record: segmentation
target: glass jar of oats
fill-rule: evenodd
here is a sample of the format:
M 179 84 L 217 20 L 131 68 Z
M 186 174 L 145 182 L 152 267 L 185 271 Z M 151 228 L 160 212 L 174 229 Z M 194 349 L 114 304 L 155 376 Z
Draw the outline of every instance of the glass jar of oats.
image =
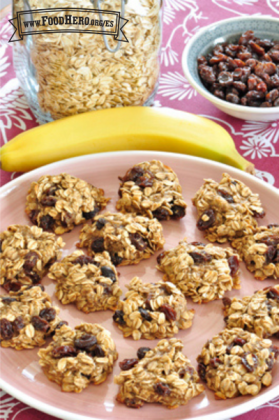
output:
M 56 34 L 49 31 L 55 28 L 49 19 L 44 19 L 44 32 L 39 34 L 25 35 L 21 41 L 14 42 L 14 64 L 18 79 L 34 114 L 41 123 L 88 111 L 114 107 L 151 105 L 157 90 L 160 66 L 159 61 L 162 28 L 161 24 L 162 0 L 13 0 L 13 13 L 15 18 L 18 12 L 52 8 L 57 9 L 51 13 L 52 18 L 65 18 L 71 8 L 98 9 L 105 11 L 115 11 L 128 21 L 125 25 L 122 36 L 120 31 L 117 39 L 109 35 L 81 32 L 84 21 L 76 19 L 75 25 L 69 23 L 67 28 L 75 28 L 77 32 L 71 33 L 60 32 L 66 27 L 58 25 Z M 24 15 L 24 19 L 29 25 L 30 16 L 34 18 L 34 27 L 38 16 L 35 12 Z M 108 16 L 96 12 L 92 18 L 100 21 Z M 78 16 L 82 17 L 84 12 L 80 11 Z M 127 38 L 128 42 L 122 42 L 123 38 Z

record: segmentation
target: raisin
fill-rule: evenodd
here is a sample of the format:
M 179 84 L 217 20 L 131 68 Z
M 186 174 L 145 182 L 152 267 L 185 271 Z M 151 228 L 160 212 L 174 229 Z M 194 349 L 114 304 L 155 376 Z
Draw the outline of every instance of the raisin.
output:
M 245 66 L 249 66 L 251 70 L 254 70 L 257 64 L 257 60 L 256 60 L 252 58 L 251 58 L 247 60 L 245 64 L 247 65 Z
M 171 208 L 173 214 L 172 214 L 171 218 L 178 220 L 184 217 L 186 213 L 184 207 L 177 205 L 173 205 Z
M 206 380 L 206 367 L 203 363 L 199 363 L 198 365 L 198 369 L 197 370 L 199 375 L 201 379 L 201 380 L 205 382 Z
M 56 310 L 53 308 L 44 308 L 46 309 L 42 309 L 39 314 L 39 317 L 46 320 L 46 321 L 50 322 L 54 320 L 56 316 Z
M 272 262 L 276 254 L 276 248 L 274 246 L 270 245 L 271 246 L 268 246 L 266 253 L 266 263 L 268 264 Z
M 204 251 L 196 252 L 198 251 L 187 252 L 193 258 L 194 262 L 195 263 L 197 264 L 209 262 L 212 260 L 212 256 Z
M 97 344 L 96 344 L 92 350 L 91 352 L 91 356 L 94 357 L 102 358 L 105 357 L 105 353 L 101 346 Z
M 154 391 L 160 395 L 163 396 L 167 396 L 171 394 L 171 391 L 168 385 L 164 383 L 160 382 L 156 384 L 154 384 Z
M 25 325 L 22 317 L 20 316 L 18 317 L 14 320 L 12 324 L 13 326 L 14 331 L 17 332 L 18 332 L 25 327 Z
M 274 353 L 274 358 L 277 359 L 279 355 L 279 347 L 274 345 L 270 348 L 270 351 Z
M 198 229 L 202 231 L 207 229 L 214 225 L 216 219 L 215 217 L 215 213 L 213 209 L 208 209 L 202 214 L 197 223 L 197 225 Z
M 220 72 L 223 71 L 227 71 L 229 70 L 229 66 L 228 63 L 222 62 L 221 62 L 218 64 L 218 68 Z
M 208 83 L 212 83 L 216 81 L 216 77 L 212 68 L 208 66 L 204 66 L 200 71 L 200 75 L 203 80 Z
M 279 88 L 279 75 L 277 74 L 273 75 L 270 79 L 270 81 L 271 87 L 275 88 Z
M 221 360 L 218 358 L 217 357 L 210 359 L 209 364 L 210 362 L 210 364 L 213 368 L 217 368 L 220 364 L 222 364 Z
M 44 332 L 46 332 L 48 331 L 50 327 L 48 322 L 47 321 L 43 319 L 38 316 L 34 316 L 31 318 L 31 322 L 35 329 L 36 330 Z
M 224 49 L 223 45 L 220 44 L 216 45 L 213 49 L 213 54 L 216 55 L 217 55 L 224 52 Z
M 29 217 L 32 223 L 36 225 L 38 225 L 38 220 L 37 218 L 39 214 L 39 210 L 32 210 L 29 215 Z
M 110 267 L 104 266 L 102 268 L 101 266 L 101 270 L 102 276 L 103 276 L 112 280 L 113 283 L 117 282 L 116 281 L 116 276 L 114 272 Z
M 228 202 L 230 203 L 234 203 L 234 201 L 233 196 L 226 191 L 221 189 L 218 189 L 217 191 L 218 195 L 219 195 L 223 198 Z
M 274 44 L 271 40 L 265 39 L 259 39 L 257 42 L 260 46 L 266 49 L 269 49 L 273 47 L 274 45 Z
M 124 319 L 124 312 L 120 310 L 116 310 L 113 316 L 113 318 L 114 322 L 115 322 L 120 325 L 126 325 L 126 323 Z
M 255 211 L 253 211 L 253 217 L 257 218 L 261 218 L 265 217 L 265 212 L 264 210 L 259 213 Z
M 177 314 L 175 310 L 169 305 L 167 304 L 163 304 L 159 309 L 160 311 L 164 313 L 167 320 L 170 321 L 175 321 L 177 316 Z
M 3 303 L 8 304 L 13 303 L 11 302 L 17 301 L 17 299 L 10 297 L 3 297 L 1 298 Z
M 267 294 L 267 298 L 275 300 L 278 300 L 279 302 L 279 292 L 276 288 L 272 287 L 271 287 L 268 292 Z
M 226 297 L 223 297 L 222 301 L 224 306 L 230 306 L 231 304 L 231 299 Z
M 274 89 L 270 91 L 266 94 L 266 100 L 272 102 L 273 102 L 279 97 L 279 93 L 278 89 Z
M 79 349 L 83 349 L 87 351 L 90 351 L 91 347 L 92 347 L 97 344 L 97 338 L 94 336 L 90 334 L 84 334 L 79 338 L 75 339 L 74 344 L 75 347 Z
M 138 310 L 140 313 L 142 318 L 147 321 L 152 321 L 152 318 L 149 312 L 147 312 L 149 311 L 141 307 L 139 307 Z
M 272 104 L 268 102 L 264 102 L 259 106 L 264 108 L 267 107 L 272 107 Z
M 55 220 L 49 215 L 46 215 L 42 216 L 39 222 L 39 226 L 43 228 L 42 229 L 46 230 L 50 230 L 52 229 L 55 222 Z
M 165 256 L 165 252 L 160 253 L 157 257 L 157 262 L 160 266 L 162 260 Z
M 55 330 L 59 330 L 63 325 L 68 325 L 68 322 L 66 321 L 60 321 L 57 325 L 55 329 Z
M 27 273 L 31 272 L 36 265 L 37 263 L 38 258 L 39 260 L 39 256 L 36 252 L 32 251 L 29 251 L 25 256 L 25 261 L 23 267 L 23 268 L 26 274 Z
M 220 63 L 221 62 L 226 62 L 227 56 L 221 53 L 215 55 L 209 60 L 209 64 L 213 65 L 216 64 Z
M 252 372 L 257 368 L 258 364 L 258 359 L 256 355 L 252 354 L 253 365 L 250 365 L 247 360 L 248 353 L 244 353 L 241 359 L 242 364 L 244 365 L 249 372 Z
M 218 81 L 222 87 L 226 87 L 232 85 L 233 81 L 233 77 L 231 73 L 227 72 L 224 71 L 224 72 L 219 73 L 218 77 Z
M 61 224 L 65 227 L 67 227 L 74 224 L 74 215 L 68 212 L 64 212 L 62 213 L 62 217 Z
M 213 92 L 214 96 L 215 96 L 221 99 L 225 99 L 225 95 L 223 90 L 219 89 L 215 89 Z
M 121 264 L 123 260 L 122 256 L 121 258 L 117 253 L 113 253 L 115 254 L 110 255 L 112 263 L 113 263 L 113 265 L 117 266 Z
M 16 292 L 20 290 L 23 285 L 19 282 L 6 282 L 3 286 L 4 289 L 8 292 L 12 291 Z
M 134 167 L 127 171 L 124 177 L 123 178 L 119 177 L 120 181 L 121 181 L 124 183 L 128 181 L 136 181 L 138 177 L 140 177 L 144 175 L 144 169 L 139 166 L 134 166 Z
M 72 263 L 75 264 L 80 264 L 81 266 L 90 264 L 94 264 L 94 262 L 93 258 L 85 255 L 81 255 L 75 259 Z
M 246 92 L 247 88 L 246 84 L 240 81 L 235 81 L 234 80 L 233 85 L 237 90 L 241 92 L 241 93 Z
M 61 346 L 57 347 L 52 350 L 52 357 L 56 359 L 58 359 L 66 357 L 75 357 L 78 353 L 76 349 L 73 346 L 67 345 L 63 346 Z
M 30 272 L 32 273 L 28 273 L 28 276 L 31 280 L 33 284 L 36 284 L 40 282 L 41 278 L 42 277 L 38 276 L 40 275 L 34 272 Z
M 129 236 L 132 246 L 133 244 L 137 250 L 142 252 L 147 248 L 147 244 L 146 242 L 140 234 L 136 232 L 137 233 L 130 233 Z
M 230 273 L 231 277 L 235 277 L 239 269 L 239 261 L 237 257 L 238 256 L 233 255 L 228 258 L 228 264 L 230 269 Z
M 104 245 L 104 238 L 97 238 L 92 241 L 91 248 L 94 253 L 100 253 L 104 251 L 105 250 Z
M 136 409 L 141 408 L 144 403 L 144 402 L 138 399 L 134 398 L 132 399 L 126 398 L 125 401 L 125 405 L 130 408 L 134 408 Z
M 252 90 L 251 90 L 246 94 L 246 99 L 247 97 L 248 101 L 251 101 L 259 99 L 263 99 L 265 97 L 265 93 L 260 91 Z
M 125 371 L 129 370 L 134 367 L 134 366 L 138 364 L 138 359 L 134 358 L 130 358 L 132 359 L 125 359 L 121 362 L 119 362 L 119 366 L 121 370 Z
M 43 198 L 42 197 L 41 203 L 43 206 L 54 207 L 57 201 L 57 198 L 52 196 L 47 196 Z
M 238 43 L 241 45 L 248 45 L 249 41 L 253 39 L 254 39 L 254 32 L 251 30 L 246 31 L 244 34 L 243 33 L 239 40 Z
M 262 82 L 261 82 L 257 84 L 256 89 L 258 91 L 260 91 L 265 93 L 267 91 L 267 87 L 266 83 Z
M 259 242 L 263 243 L 269 246 L 270 245 L 271 245 L 276 247 L 279 242 L 279 236 L 275 235 L 270 235 L 269 237 L 260 239 L 261 240 Z
M 269 224 L 267 227 L 270 229 L 274 227 L 279 227 L 279 224 L 274 224 L 276 223 L 272 224 Z
M 274 358 L 270 355 L 266 360 L 265 358 L 265 362 L 266 364 L 268 369 L 267 370 L 267 371 L 271 371 L 273 367 L 275 362 Z
M 195 241 L 193 242 L 191 242 L 190 245 L 197 246 L 197 247 L 200 246 L 206 246 L 204 243 Z
M 207 59 L 202 55 L 200 55 L 197 59 L 199 65 L 202 64 L 207 64 Z
M 169 218 L 169 214 L 167 210 L 161 207 L 157 209 L 158 210 L 153 211 L 153 217 L 158 219 L 159 221 L 163 221 L 168 219 Z
M 0 331 L 1 339 L 4 340 L 11 340 L 13 337 L 14 332 L 13 331 L 13 326 L 11 322 L 5 318 L 2 318 L 0 321 Z
M 235 344 L 242 347 L 245 346 L 243 345 L 247 343 L 247 342 L 246 340 L 239 337 L 236 337 L 234 340 L 234 344 Z
M 277 50 L 270 50 L 272 51 L 268 51 L 270 52 L 268 53 L 273 61 L 279 63 L 279 51 Z
M 253 41 L 251 40 L 249 43 L 249 44 L 254 52 L 255 52 L 259 55 L 264 55 L 265 53 L 265 52 L 264 48 L 259 45 Z
M 99 218 L 96 223 L 96 227 L 99 231 L 100 230 L 104 227 L 107 222 L 104 218 Z
M 100 207 L 96 206 L 95 206 L 93 210 L 89 212 L 82 212 L 82 216 L 87 220 L 93 219 L 96 214 L 101 210 Z
M 137 352 L 137 356 L 139 360 L 143 359 L 148 351 L 152 350 L 151 349 L 147 347 L 140 347 Z

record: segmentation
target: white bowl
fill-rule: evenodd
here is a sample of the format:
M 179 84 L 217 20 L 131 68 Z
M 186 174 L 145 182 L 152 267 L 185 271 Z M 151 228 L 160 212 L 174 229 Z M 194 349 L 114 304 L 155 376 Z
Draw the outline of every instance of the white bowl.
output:
M 279 118 L 279 107 L 266 108 L 248 107 L 241 105 L 234 104 L 218 98 L 211 93 L 207 89 L 203 84 L 198 73 L 197 60 L 198 56 L 206 54 L 211 51 L 215 45 L 228 41 L 233 42 L 239 39 L 240 35 L 247 30 L 253 30 L 258 37 L 270 39 L 278 39 L 279 35 L 279 19 L 266 17 L 254 17 L 240 17 L 232 18 L 216 22 L 208 26 L 201 29 L 188 43 L 184 50 L 182 58 L 182 65 L 185 75 L 189 82 L 201 95 L 207 99 L 219 109 L 224 112 L 230 115 L 244 120 L 263 121 L 272 121 Z

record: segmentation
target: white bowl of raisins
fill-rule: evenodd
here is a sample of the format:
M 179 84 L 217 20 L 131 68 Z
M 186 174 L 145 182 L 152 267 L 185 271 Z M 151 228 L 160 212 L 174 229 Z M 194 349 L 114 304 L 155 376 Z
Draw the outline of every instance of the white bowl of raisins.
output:
M 201 29 L 188 43 L 183 53 L 182 64 L 185 75 L 189 82 L 198 92 L 212 103 L 219 109 L 228 114 L 241 119 L 257 121 L 272 121 L 279 118 L 279 19 L 266 17 L 238 17 L 220 21 Z

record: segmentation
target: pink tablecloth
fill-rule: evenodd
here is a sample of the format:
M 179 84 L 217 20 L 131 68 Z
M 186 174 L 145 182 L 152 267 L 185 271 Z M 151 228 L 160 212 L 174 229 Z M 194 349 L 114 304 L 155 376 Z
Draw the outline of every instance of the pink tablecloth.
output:
M 279 0 L 165 0 L 164 30 L 162 56 L 162 73 L 159 90 L 155 104 L 157 106 L 167 106 L 199 114 L 210 118 L 224 126 L 233 137 L 239 151 L 256 165 L 258 177 L 279 188 L 279 121 L 268 123 L 238 120 L 228 116 L 215 108 L 194 91 L 184 76 L 181 65 L 181 57 L 183 49 L 190 38 L 200 28 L 213 22 L 230 17 L 250 15 L 271 15 L 279 18 Z M 8 41 L 11 35 L 11 26 L 6 18 L 0 22 L 0 99 L 1 108 L 0 130 L 3 144 L 21 132 L 37 125 L 36 121 L 29 108 L 20 88 L 13 69 L 12 60 L 12 48 Z M 1 401 L 0 418 L 6 420 L 50 420 L 54 418 L 31 408 L 2 392 Z M 276 420 L 279 416 L 279 396 L 276 399 L 253 411 L 240 416 L 237 420 Z M 19 174 L 0 172 L 1 185 L 5 184 Z

